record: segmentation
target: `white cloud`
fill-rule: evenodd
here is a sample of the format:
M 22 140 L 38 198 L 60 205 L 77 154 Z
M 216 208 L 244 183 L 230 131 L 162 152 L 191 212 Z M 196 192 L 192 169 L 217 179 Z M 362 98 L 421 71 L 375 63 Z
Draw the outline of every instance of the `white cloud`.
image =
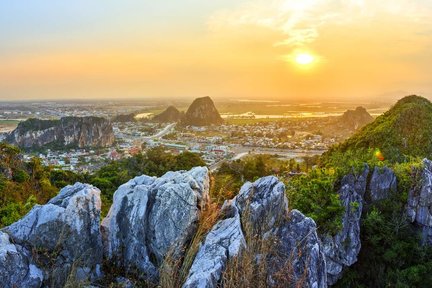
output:
M 328 24 L 347 25 L 351 23 L 363 23 L 371 21 L 378 21 L 389 16 L 396 17 L 402 21 L 408 21 L 418 25 L 420 29 L 426 29 L 432 10 L 432 1 L 418 0 L 303 0 L 255 0 L 234 9 L 216 12 L 209 20 L 209 28 L 214 31 L 222 30 L 251 25 L 268 28 L 279 32 L 284 35 L 282 39 L 273 45 L 279 46 L 302 47 L 317 40 L 323 27 Z

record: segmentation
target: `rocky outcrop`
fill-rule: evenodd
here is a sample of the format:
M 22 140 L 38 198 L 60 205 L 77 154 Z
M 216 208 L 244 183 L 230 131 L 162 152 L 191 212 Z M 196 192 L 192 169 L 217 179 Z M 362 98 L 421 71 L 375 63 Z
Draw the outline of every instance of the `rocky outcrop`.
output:
M 173 106 L 169 106 L 168 108 L 159 114 L 154 116 L 152 120 L 157 122 L 166 123 L 177 122 L 181 121 L 184 115 L 183 113 Z
M 169 172 L 159 178 L 144 176 L 137 177 L 123 185 L 115 192 L 113 204 L 107 216 L 102 223 L 106 256 L 120 267 L 130 272 L 137 272 L 146 279 L 156 282 L 158 278 L 158 273 L 157 269 L 169 251 L 175 257 L 181 256 L 185 245 L 195 234 L 200 214 L 201 207 L 207 202 L 209 190 L 209 177 L 207 167 L 196 167 L 189 171 Z
M 342 204 L 345 210 L 342 219 L 342 230 L 333 236 L 325 235 L 323 238 L 324 253 L 326 257 L 328 285 L 333 285 L 337 280 L 341 278 L 344 268 L 350 266 L 356 262 L 361 247 L 360 234 L 360 221 L 364 202 L 363 199 L 367 186 L 367 180 L 369 172 L 369 167 L 365 166 L 363 172 L 358 175 L 351 173 L 343 177 L 341 181 L 341 187 L 338 193 Z
M 266 260 L 267 278 L 267 286 L 276 286 L 287 279 L 277 279 L 282 270 L 292 283 L 300 284 L 304 287 L 327 287 L 325 260 L 320 241 L 316 232 L 316 226 L 313 220 L 294 210 L 288 213 L 288 201 L 285 195 L 284 185 L 275 177 L 263 177 L 253 183 L 245 183 L 238 194 L 232 201 L 225 203 L 223 209 L 226 218 L 218 222 L 207 236 L 202 245 L 193 263 L 184 287 L 217 287 L 223 272 L 228 262 L 242 253 L 253 253 L 257 262 Z M 245 244 L 245 238 L 249 241 L 270 241 L 274 243 L 270 251 L 254 251 L 251 242 Z M 292 269 L 286 269 L 289 265 Z
M 206 237 L 194 260 L 189 272 L 187 279 L 182 288 L 204 287 L 209 288 L 216 288 L 226 267 L 228 260 L 232 259 L 238 256 L 242 250 L 246 248 L 246 243 L 241 226 L 240 215 L 237 207 L 231 202 L 226 202 L 223 208 L 224 219 L 220 220 L 211 230 Z
M 34 287 L 41 287 L 43 279 L 43 271 L 37 267 L 33 261 L 32 261 L 30 252 L 22 247 L 22 246 L 11 243 L 9 235 L 0 231 L 0 282 L 4 288 L 25 287 L 33 288 Z
M 58 149 L 66 147 L 87 148 L 92 148 L 109 147 L 113 145 L 115 138 L 110 121 L 99 117 L 65 117 L 58 120 L 50 120 L 30 119 L 20 123 L 16 129 L 7 136 L 6 142 L 28 150 L 34 149 L 47 148 Z
M 198 126 L 219 125 L 223 123 L 223 119 L 222 119 L 213 102 L 209 96 L 195 99 L 188 109 L 182 122 L 184 125 Z
M 374 119 L 367 111 L 364 107 L 359 106 L 354 110 L 347 110 L 340 118 L 339 122 L 346 127 L 353 130 L 356 130 L 372 122 Z
M 369 184 L 370 200 L 373 202 L 385 199 L 389 197 L 391 193 L 396 192 L 397 186 L 397 181 L 396 176 L 392 170 L 387 167 L 381 168 L 375 167 Z
M 421 172 L 421 176 L 419 184 L 414 187 L 409 191 L 407 207 L 407 214 L 410 222 L 414 224 L 419 228 L 422 233 L 422 242 L 425 244 L 432 245 L 432 161 L 425 159 L 423 161 L 423 167 Z
M 14 287 L 39 287 L 37 280 L 43 270 L 43 284 L 49 287 L 62 287 L 67 283 L 77 283 L 84 281 L 94 280 L 101 276 L 102 252 L 102 240 L 99 227 L 100 219 L 100 190 L 90 185 L 78 183 L 64 188 L 52 199 L 45 205 L 37 205 L 22 219 L 5 228 L 2 235 L 2 246 L 6 248 L 11 266 L 15 261 L 23 270 L 17 269 L 13 270 L 8 281 L 15 281 L 20 279 L 24 282 L 1 282 Z M 4 233 L 8 234 L 15 247 L 11 246 L 9 241 Z M 20 274 L 27 270 L 30 274 L 23 278 Z M 4 273 L 4 269 L 0 267 L 0 274 Z M 30 282 L 35 284 L 26 286 Z

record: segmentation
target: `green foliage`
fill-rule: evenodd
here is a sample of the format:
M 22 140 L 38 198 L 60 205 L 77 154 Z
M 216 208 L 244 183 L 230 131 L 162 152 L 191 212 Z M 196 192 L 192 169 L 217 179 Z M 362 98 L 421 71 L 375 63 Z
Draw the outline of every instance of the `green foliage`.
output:
M 363 151 L 364 152 L 370 149 L 380 149 L 385 159 L 392 163 L 401 162 L 406 162 L 410 156 L 415 157 L 430 157 L 432 154 L 432 143 L 430 140 L 432 137 L 432 103 L 424 97 L 414 96 L 408 96 L 400 100 L 388 111 L 379 117 L 373 122 L 367 125 L 346 141 L 330 149 L 323 157 L 323 162 L 328 162 L 330 157 L 335 153 L 346 153 Z
M 339 195 L 335 192 L 337 187 L 335 187 L 337 178 L 335 171 L 330 169 L 314 169 L 309 174 L 305 175 L 296 176 L 288 180 L 286 184 L 286 189 L 289 201 L 290 208 L 297 209 L 306 215 L 314 219 L 317 224 L 319 231 L 322 233 L 336 234 L 341 228 L 341 220 L 344 210 L 340 202 Z
M 20 155 L 20 150 L 16 147 L 2 143 L 0 143 L 0 227 L 6 226 L 18 220 L 27 213 L 36 203 L 43 204 L 58 193 L 59 189 L 66 185 L 70 184 L 81 179 L 81 177 L 71 172 L 61 171 L 56 170 L 52 167 L 44 167 L 39 158 L 33 158 L 28 162 L 24 162 Z

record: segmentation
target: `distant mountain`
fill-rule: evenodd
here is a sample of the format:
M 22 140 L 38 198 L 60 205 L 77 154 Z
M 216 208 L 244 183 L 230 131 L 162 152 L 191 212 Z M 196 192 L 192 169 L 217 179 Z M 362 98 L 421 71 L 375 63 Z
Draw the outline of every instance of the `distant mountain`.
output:
M 188 109 L 182 122 L 183 124 L 187 125 L 200 126 L 215 125 L 219 125 L 223 123 L 223 119 L 222 119 L 211 98 L 209 96 L 195 99 Z
M 116 116 L 112 118 L 112 122 L 134 122 L 137 120 L 135 119 L 136 113 L 131 113 L 129 114 L 124 114 L 116 115 Z
M 169 106 L 168 108 L 161 113 L 157 115 L 154 116 L 152 120 L 158 122 L 164 123 L 171 122 L 177 122 L 181 121 L 184 115 L 183 113 L 173 106 Z
M 52 149 L 59 149 L 67 147 L 86 148 L 91 148 L 110 147 L 114 142 L 115 138 L 111 122 L 103 118 L 97 117 L 65 117 L 58 120 L 42 120 L 32 118 L 20 123 L 17 128 L 6 137 L 5 141 L 11 144 L 16 145 L 26 150 L 33 150 L 49 148 Z
M 354 110 L 347 110 L 341 117 L 339 122 L 341 123 L 348 128 L 355 130 L 364 126 L 368 124 L 374 120 L 374 119 L 367 111 L 364 107 L 358 107 Z
M 380 150 L 384 158 L 394 162 L 403 160 L 405 156 L 422 157 L 432 157 L 432 103 L 425 98 L 415 95 L 405 97 L 400 100 L 388 111 L 361 129 L 351 137 L 341 144 L 336 146 L 326 153 L 327 156 L 335 152 L 357 151 L 371 148 Z

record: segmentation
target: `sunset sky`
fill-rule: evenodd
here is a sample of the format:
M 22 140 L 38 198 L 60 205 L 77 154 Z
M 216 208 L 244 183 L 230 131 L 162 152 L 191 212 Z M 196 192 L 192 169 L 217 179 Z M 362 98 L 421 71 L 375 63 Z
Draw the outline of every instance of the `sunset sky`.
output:
M 359 100 L 407 94 L 419 94 L 432 98 L 432 0 L 278 0 L 169 0 L 146 1 L 142 0 L 76 0 L 72 1 L 56 0 L 2 0 L 0 6 L 0 99 L 7 100 L 33 99 L 106 98 L 171 98 L 209 95 L 215 98 L 236 98 L 328 101 L 333 100 Z

